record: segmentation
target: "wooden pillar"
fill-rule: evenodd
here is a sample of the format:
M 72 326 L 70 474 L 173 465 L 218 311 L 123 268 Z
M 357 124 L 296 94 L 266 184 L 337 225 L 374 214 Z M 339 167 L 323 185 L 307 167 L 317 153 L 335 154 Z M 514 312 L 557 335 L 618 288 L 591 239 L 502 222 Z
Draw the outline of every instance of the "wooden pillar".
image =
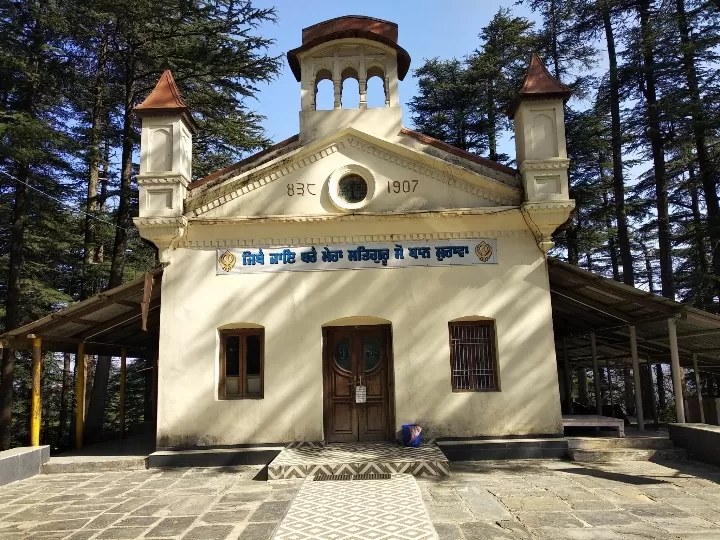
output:
M 602 415 L 602 401 L 600 379 L 600 372 L 598 362 L 596 340 L 595 334 L 594 332 L 590 334 L 591 349 L 595 391 L 596 410 L 598 415 Z
M 126 349 L 121 347 L 120 368 L 120 383 L 119 410 L 120 432 L 121 439 L 125 438 L 126 394 Z
M 608 382 L 609 397 L 610 401 L 611 411 L 611 415 L 614 416 L 615 409 L 614 408 L 614 397 L 613 386 L 612 375 L 610 367 L 610 362 L 608 358 L 606 361 L 606 367 Z
M 648 374 L 649 384 L 650 390 L 649 394 L 652 412 L 653 422 L 655 429 L 657 429 L 659 425 L 659 421 L 658 408 L 656 405 L 655 396 L 655 392 L 653 388 L 653 377 L 651 360 L 649 354 L 647 358 Z
M 644 431 L 644 416 L 642 400 L 641 382 L 640 375 L 640 370 L 637 350 L 636 329 L 634 325 L 629 326 L 630 334 L 630 339 L 633 375 L 635 395 L 635 400 L 637 424 L 639 431 Z
M 697 395 L 700 418 L 700 422 L 704 424 L 705 422 L 705 416 L 703 404 L 702 393 L 702 389 L 699 370 L 697 360 L 697 353 L 693 353 L 692 356 L 694 374 L 696 385 L 697 391 Z
M 566 404 L 566 410 L 568 414 L 573 414 L 572 377 L 567 349 L 567 339 L 563 338 L 562 342 L 563 348 L 564 379 Z
M 669 341 L 671 356 L 671 364 L 673 388 L 675 397 L 675 402 L 677 423 L 685 423 L 685 415 L 683 399 L 681 372 L 677 339 L 677 335 L 676 322 L 674 318 L 669 318 L 668 323 Z
M 31 400 L 30 429 L 30 446 L 40 446 L 41 406 L 41 378 L 42 356 L 42 349 L 41 338 L 32 336 L 32 352 L 33 352 L 31 373 L 32 375 Z
M 76 357 L 76 410 L 75 433 L 75 445 L 76 449 L 81 449 L 83 445 L 84 414 L 85 410 L 85 361 L 84 342 L 79 342 Z

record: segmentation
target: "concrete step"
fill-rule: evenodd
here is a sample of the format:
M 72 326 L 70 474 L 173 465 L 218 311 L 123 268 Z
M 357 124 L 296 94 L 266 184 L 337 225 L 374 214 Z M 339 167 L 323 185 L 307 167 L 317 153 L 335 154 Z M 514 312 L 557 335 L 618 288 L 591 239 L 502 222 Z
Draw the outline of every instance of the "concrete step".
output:
M 161 450 L 148 455 L 148 468 L 225 467 L 244 465 L 266 465 L 279 455 L 283 446 L 272 445 L 274 446 L 258 446 L 221 448 L 203 448 L 180 450 Z
M 605 438 L 568 438 L 568 449 L 596 450 L 633 449 L 670 449 L 674 448 L 672 441 L 668 438 L 658 437 L 629 437 L 621 438 L 617 437 Z
M 576 449 L 570 448 L 569 453 L 570 459 L 577 462 L 594 463 L 636 461 L 653 461 L 676 460 L 682 460 L 686 459 L 686 454 L 685 450 L 676 448 L 664 449 L 632 449 L 634 448 L 594 450 Z
M 141 456 L 125 457 L 111 457 L 111 458 L 92 456 L 75 456 L 71 457 L 51 457 L 49 461 L 42 466 L 41 473 L 46 474 L 85 473 L 143 469 L 147 468 L 146 461 L 146 457 Z

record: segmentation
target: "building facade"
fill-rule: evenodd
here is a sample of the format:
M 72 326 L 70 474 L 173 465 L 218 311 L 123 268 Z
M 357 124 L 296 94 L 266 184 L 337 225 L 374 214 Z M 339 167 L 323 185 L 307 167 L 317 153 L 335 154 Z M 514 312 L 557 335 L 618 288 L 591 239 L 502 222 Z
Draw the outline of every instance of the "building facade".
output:
M 566 220 L 574 205 L 568 193 L 563 104 L 569 93 L 534 57 L 513 109 L 519 170 L 494 163 L 403 127 L 397 87 L 408 71 L 411 57 L 399 44 L 396 24 L 352 15 L 303 29 L 301 46 L 288 53 L 288 61 L 300 85 L 300 134 L 205 178 L 191 182 L 192 139 L 196 126 L 168 71 L 153 92 L 136 110 L 142 121 L 139 216 L 135 220 L 142 236 L 157 245 L 164 267 L 159 351 L 157 445 L 164 448 L 308 441 L 391 441 L 402 424 L 419 423 L 426 437 L 457 437 L 562 434 L 546 253 L 554 230 Z M 367 80 L 379 76 L 386 94 L 384 107 L 366 107 Z M 316 110 L 316 89 L 324 78 L 333 81 L 334 109 Z M 360 108 L 342 108 L 342 83 L 350 77 L 358 80 Z

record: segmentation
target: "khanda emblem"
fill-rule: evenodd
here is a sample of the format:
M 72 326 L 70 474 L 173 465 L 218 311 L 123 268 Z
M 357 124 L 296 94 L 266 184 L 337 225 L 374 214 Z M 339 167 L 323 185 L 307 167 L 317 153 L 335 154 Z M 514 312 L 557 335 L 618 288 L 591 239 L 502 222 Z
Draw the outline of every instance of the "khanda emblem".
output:
M 493 249 L 491 245 L 484 241 L 482 241 L 476 245 L 475 249 L 475 253 L 479 260 L 483 262 L 487 262 L 492 257 L 493 253 Z
M 230 272 L 236 263 L 236 257 L 228 249 L 219 257 L 219 262 L 222 269 L 226 272 Z

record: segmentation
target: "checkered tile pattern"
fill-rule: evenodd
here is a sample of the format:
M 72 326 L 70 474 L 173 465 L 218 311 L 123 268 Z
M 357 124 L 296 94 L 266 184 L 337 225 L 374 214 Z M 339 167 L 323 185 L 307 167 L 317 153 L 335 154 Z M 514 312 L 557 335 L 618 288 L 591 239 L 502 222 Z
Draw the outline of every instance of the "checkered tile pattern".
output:
M 410 474 L 416 476 L 446 476 L 450 475 L 448 460 L 436 445 L 429 445 L 418 448 L 406 448 L 393 443 L 340 443 L 322 447 L 314 447 L 306 446 L 294 448 L 286 448 L 269 464 L 268 475 L 270 480 L 303 478 L 320 474 L 332 475 L 343 474 Z
M 389 480 L 315 482 L 309 479 L 305 481 L 276 532 L 273 540 L 429 540 L 438 538 L 426 511 L 419 488 L 414 477 L 407 475 L 398 475 Z

